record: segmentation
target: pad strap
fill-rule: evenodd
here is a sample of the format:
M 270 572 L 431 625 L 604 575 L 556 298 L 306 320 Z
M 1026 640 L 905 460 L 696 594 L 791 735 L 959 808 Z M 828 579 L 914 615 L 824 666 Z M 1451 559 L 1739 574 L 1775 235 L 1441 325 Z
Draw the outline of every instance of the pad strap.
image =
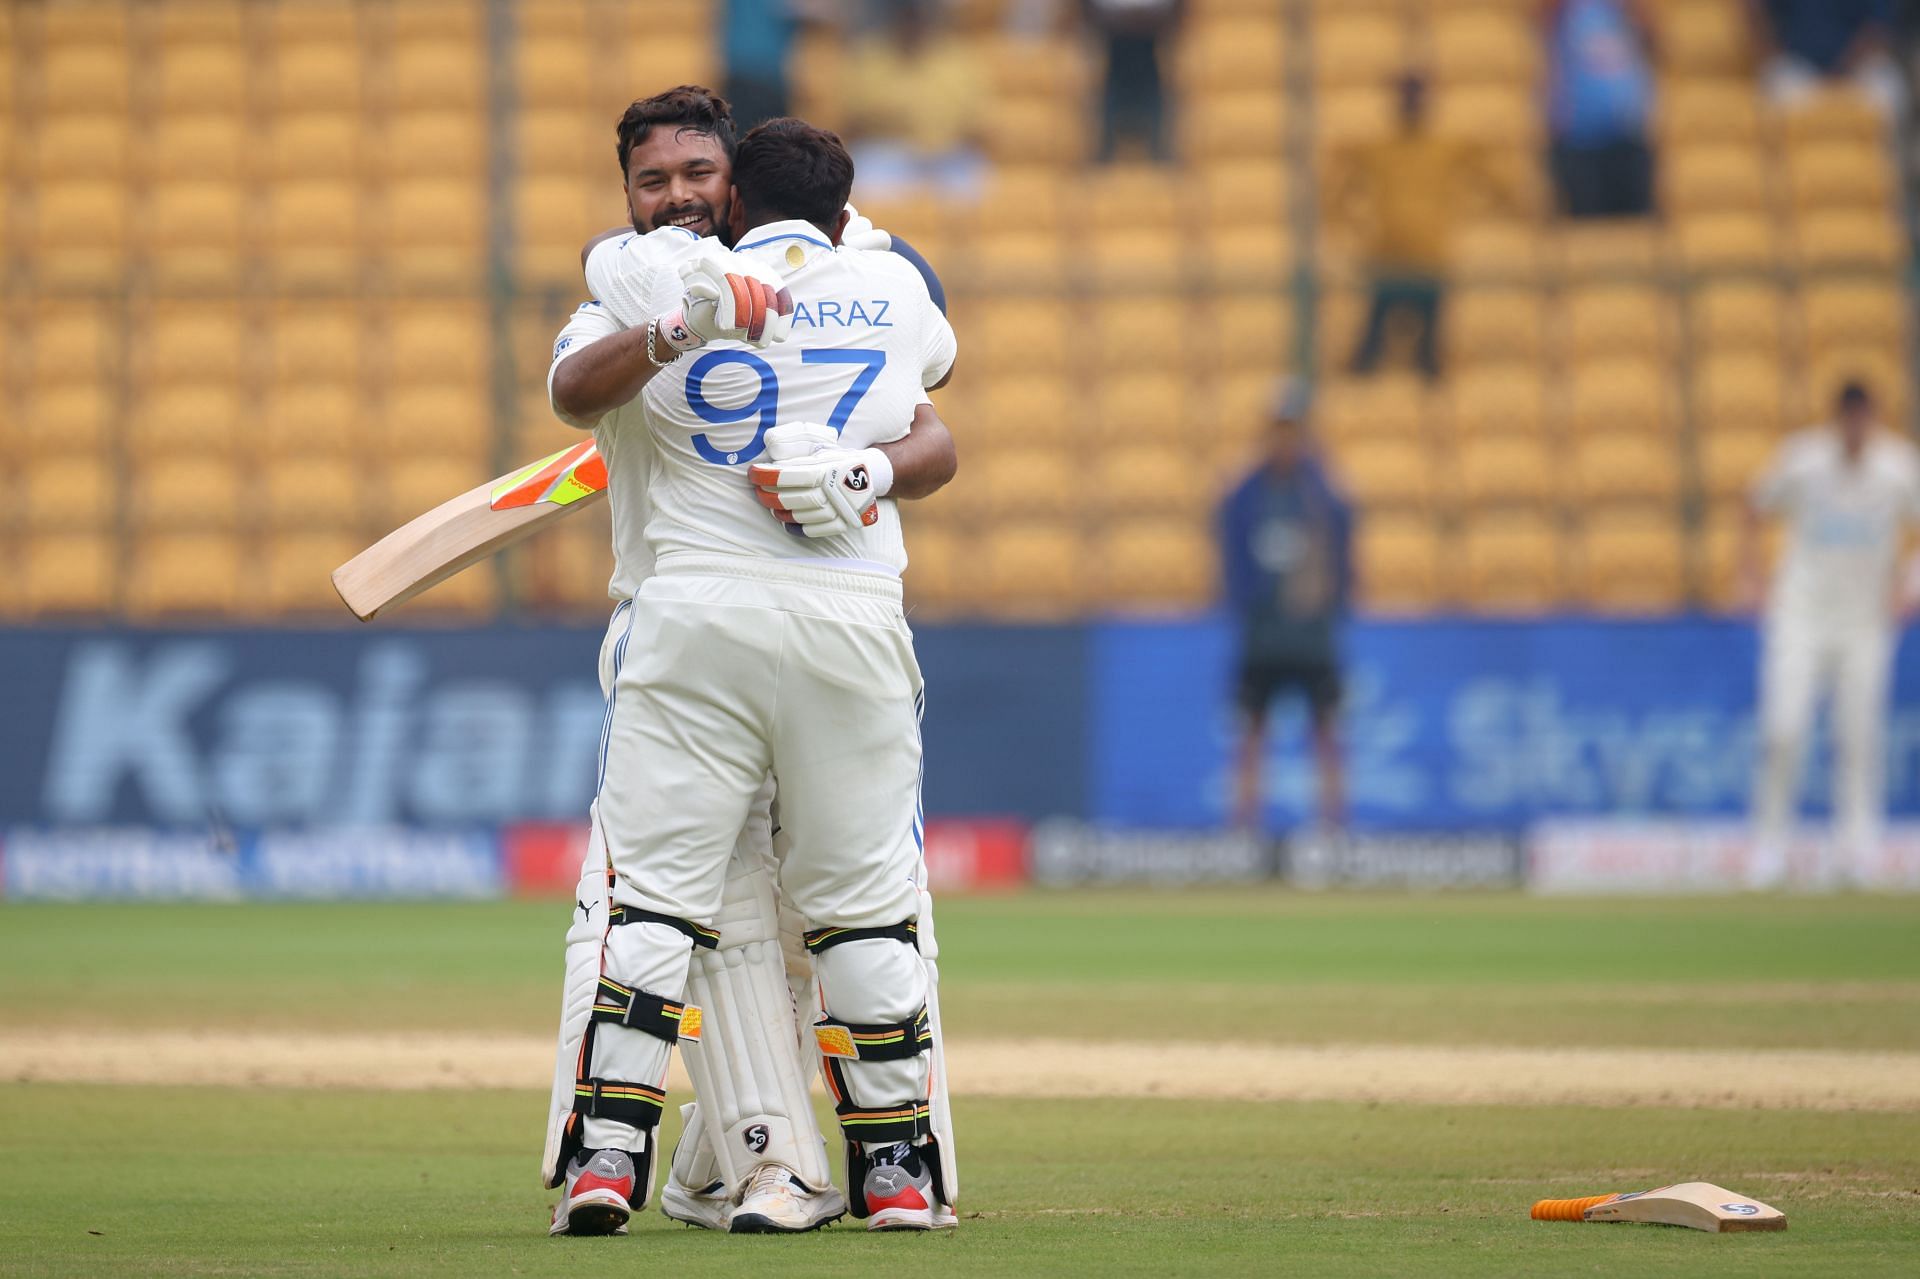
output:
M 836 1106 L 836 1113 L 848 1140 L 864 1142 L 915 1142 L 931 1133 L 930 1105 L 927 1099 L 917 1099 L 900 1105 L 880 1108 L 865 1108 L 850 1102 L 842 1102 Z
M 577 1081 L 573 1109 L 575 1114 L 628 1124 L 639 1129 L 650 1130 L 658 1126 L 662 1113 L 665 1094 L 664 1089 L 642 1084 L 594 1078 Z
M 824 1015 L 814 1026 L 814 1035 L 822 1054 L 827 1057 L 873 1061 L 908 1060 L 928 1050 L 932 1044 L 932 1033 L 927 1009 L 924 1005 L 915 1017 L 899 1023 L 858 1024 L 839 1021 Z
M 721 935 L 718 930 L 701 926 L 685 919 L 626 905 L 610 906 L 608 917 L 608 927 L 639 923 L 652 923 L 664 925 L 685 935 L 696 948 L 716 949 Z
M 815 955 L 841 944 L 858 940 L 881 939 L 893 940 L 909 946 L 917 946 L 917 920 L 910 919 L 897 924 L 879 927 L 847 928 L 828 927 L 810 930 L 804 934 L 805 947 Z
M 702 1020 L 701 1009 L 627 986 L 603 975 L 599 980 L 591 1017 L 594 1022 L 618 1025 L 642 1031 L 671 1044 L 681 1039 L 699 1041 Z

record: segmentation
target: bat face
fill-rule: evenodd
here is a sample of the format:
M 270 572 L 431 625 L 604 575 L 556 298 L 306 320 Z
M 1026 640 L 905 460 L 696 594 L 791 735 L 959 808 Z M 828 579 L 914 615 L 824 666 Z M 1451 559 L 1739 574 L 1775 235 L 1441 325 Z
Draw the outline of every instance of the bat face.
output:
M 364 621 L 425 591 L 475 563 L 527 537 L 554 520 L 586 508 L 605 496 L 608 481 L 605 462 L 589 439 L 448 500 L 391 533 L 332 572 L 332 582 L 352 613 Z

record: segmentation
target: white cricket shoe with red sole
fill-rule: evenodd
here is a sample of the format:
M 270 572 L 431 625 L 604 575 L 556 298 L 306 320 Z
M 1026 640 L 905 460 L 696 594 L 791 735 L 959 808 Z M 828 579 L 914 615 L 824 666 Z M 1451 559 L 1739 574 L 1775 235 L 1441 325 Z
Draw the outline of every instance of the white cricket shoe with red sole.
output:
M 876 1152 L 862 1185 L 868 1211 L 867 1230 L 874 1231 L 947 1229 L 957 1225 L 957 1217 L 949 1207 L 940 1201 L 934 1188 L 933 1178 L 918 1147 L 899 1142 L 888 1151 Z
M 636 1179 L 632 1157 L 623 1150 L 602 1150 L 577 1156 L 568 1169 L 561 1198 L 556 1206 L 549 1236 L 599 1236 L 627 1234 Z

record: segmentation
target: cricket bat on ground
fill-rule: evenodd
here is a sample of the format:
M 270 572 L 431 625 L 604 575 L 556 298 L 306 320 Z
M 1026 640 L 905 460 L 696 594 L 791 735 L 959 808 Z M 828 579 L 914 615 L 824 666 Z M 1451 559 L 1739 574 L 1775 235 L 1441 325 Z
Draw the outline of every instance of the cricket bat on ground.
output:
M 331 581 L 348 608 L 363 622 L 427 590 L 481 560 L 528 537 L 551 522 L 605 499 L 608 479 L 605 462 L 589 439 L 449 500 L 400 527 L 333 571 Z
M 1573 1199 L 1536 1201 L 1531 1210 L 1531 1219 L 1548 1221 L 1635 1222 L 1683 1226 L 1710 1232 L 1769 1231 L 1787 1229 L 1787 1217 L 1776 1209 L 1708 1182 L 1687 1182 L 1639 1192 L 1610 1194 Z

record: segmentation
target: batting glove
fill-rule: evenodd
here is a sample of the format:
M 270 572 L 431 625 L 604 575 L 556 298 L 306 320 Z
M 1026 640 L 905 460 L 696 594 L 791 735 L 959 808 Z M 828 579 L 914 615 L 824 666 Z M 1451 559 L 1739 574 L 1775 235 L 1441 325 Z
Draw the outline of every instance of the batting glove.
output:
M 842 246 L 865 250 L 891 251 L 893 237 L 886 231 L 876 228 L 871 220 L 858 212 L 850 202 L 845 207 L 850 218 L 841 233 L 840 242 Z
M 879 522 L 879 499 L 889 492 L 895 480 L 891 460 L 878 448 L 851 450 L 838 447 L 838 435 L 831 428 L 811 423 L 791 423 L 767 431 L 763 459 L 749 466 L 749 479 L 756 487 L 758 500 L 793 533 L 813 539 L 847 535 Z
M 777 274 L 760 262 L 720 249 L 689 260 L 680 270 L 685 292 L 680 309 L 656 318 L 658 336 L 677 352 L 682 353 L 718 340 L 740 341 L 760 349 L 786 339 L 792 326 L 793 301 Z

